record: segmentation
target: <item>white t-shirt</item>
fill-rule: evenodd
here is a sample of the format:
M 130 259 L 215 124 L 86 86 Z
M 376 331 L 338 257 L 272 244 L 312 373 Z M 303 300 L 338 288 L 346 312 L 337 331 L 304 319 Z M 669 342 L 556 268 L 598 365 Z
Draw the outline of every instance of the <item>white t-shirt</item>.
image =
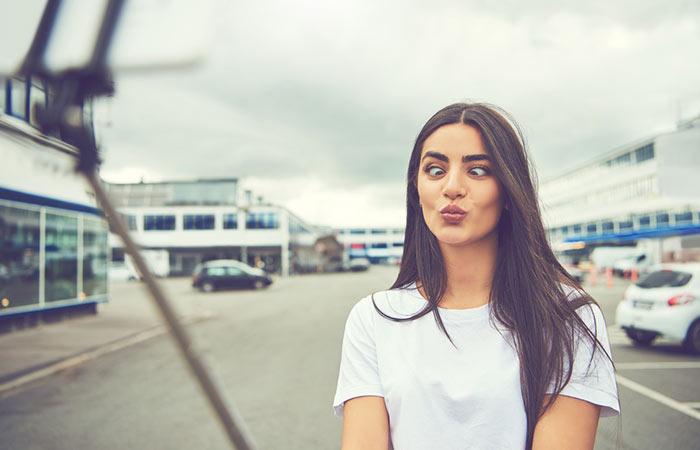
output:
M 369 295 L 353 306 L 346 323 L 338 383 L 333 405 L 335 414 L 342 418 L 344 402 L 357 396 L 379 396 L 384 398 L 389 417 L 391 439 L 394 450 L 524 449 L 526 436 L 526 416 L 521 392 L 519 359 L 513 346 L 511 333 L 501 325 L 493 325 L 489 319 L 490 305 L 460 310 L 439 308 L 441 318 L 456 347 L 452 345 L 438 326 L 432 313 L 412 321 L 397 322 L 386 319 L 378 314 Z M 620 413 L 613 367 L 605 355 L 598 350 L 588 372 L 591 347 L 585 344 L 578 345 L 571 379 L 561 394 L 581 399 L 601 406 L 601 417 Z M 405 289 L 397 289 L 375 293 L 374 300 L 382 312 L 393 317 L 407 317 L 423 309 L 428 303 L 413 285 Z M 592 331 L 596 325 L 597 336 L 606 350 L 610 352 L 604 320 L 600 308 L 584 306 L 577 311 Z

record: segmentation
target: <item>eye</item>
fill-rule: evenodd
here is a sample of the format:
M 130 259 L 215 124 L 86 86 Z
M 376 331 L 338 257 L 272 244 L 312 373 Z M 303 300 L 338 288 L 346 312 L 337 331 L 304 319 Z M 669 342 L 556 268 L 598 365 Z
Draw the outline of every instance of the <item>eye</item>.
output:
M 473 175 L 479 177 L 487 175 L 490 173 L 489 169 L 485 167 L 477 166 L 475 167 L 470 168 L 468 172 Z
M 443 174 L 444 173 L 443 169 L 438 166 L 433 165 L 425 168 L 425 171 L 428 175 L 433 176 L 439 176 Z

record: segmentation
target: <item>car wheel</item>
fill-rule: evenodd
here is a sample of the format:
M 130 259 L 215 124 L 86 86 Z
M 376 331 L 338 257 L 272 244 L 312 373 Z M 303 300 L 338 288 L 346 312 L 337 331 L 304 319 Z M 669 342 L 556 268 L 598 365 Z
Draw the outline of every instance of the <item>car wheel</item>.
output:
M 657 335 L 653 333 L 636 330 L 626 330 L 626 335 L 632 340 L 635 345 L 643 346 L 647 346 L 651 345 L 654 340 L 656 339 Z
M 685 348 L 694 353 L 700 353 L 700 320 L 696 320 L 689 328 L 684 343 Z
M 254 288 L 257 289 L 261 289 L 266 286 L 262 280 L 256 280 L 253 285 Z
M 209 282 L 206 282 L 202 284 L 202 291 L 209 293 L 209 292 L 213 292 L 215 289 L 215 287 L 213 283 Z

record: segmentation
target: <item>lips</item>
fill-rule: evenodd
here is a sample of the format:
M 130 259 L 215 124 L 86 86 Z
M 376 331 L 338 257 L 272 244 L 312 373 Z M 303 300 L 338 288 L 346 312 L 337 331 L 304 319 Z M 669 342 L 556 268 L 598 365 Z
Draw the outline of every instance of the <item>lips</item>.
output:
M 461 221 L 465 218 L 467 213 L 462 209 L 456 205 L 448 205 L 440 210 L 440 214 L 446 222 L 453 223 L 457 223 Z

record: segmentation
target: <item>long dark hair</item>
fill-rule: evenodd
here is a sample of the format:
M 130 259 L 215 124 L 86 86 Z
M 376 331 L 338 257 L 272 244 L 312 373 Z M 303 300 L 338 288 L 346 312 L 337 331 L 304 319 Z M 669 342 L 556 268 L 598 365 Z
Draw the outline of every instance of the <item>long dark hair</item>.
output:
M 480 103 L 456 103 L 443 108 L 430 118 L 418 134 L 409 162 L 407 178 L 407 213 L 403 255 L 399 274 L 391 289 L 404 288 L 414 283 L 421 285 L 428 301 L 426 308 L 409 317 L 396 318 L 383 313 L 375 304 L 375 308 L 385 318 L 396 321 L 411 321 L 432 312 L 439 328 L 452 341 L 439 314 L 438 305 L 446 290 L 447 276 L 438 241 L 426 225 L 419 204 L 417 181 L 421 153 L 425 140 L 441 126 L 460 123 L 471 126 L 478 130 L 486 150 L 491 158 L 495 174 L 501 185 L 505 208 L 497 225 L 498 241 L 497 259 L 490 297 L 492 319 L 497 320 L 513 334 L 520 363 L 521 390 L 527 419 L 526 448 L 530 449 L 536 423 L 570 379 L 578 335 L 591 340 L 592 348 L 602 350 L 610 358 L 596 336 L 576 313 L 577 308 L 596 303 L 572 278 L 556 259 L 547 240 L 539 206 L 532 168 L 527 157 L 524 140 L 517 124 L 506 112 L 496 106 Z M 545 405 L 545 394 L 551 382 L 556 387 Z M 564 285 L 577 290 L 576 298 L 571 298 Z

